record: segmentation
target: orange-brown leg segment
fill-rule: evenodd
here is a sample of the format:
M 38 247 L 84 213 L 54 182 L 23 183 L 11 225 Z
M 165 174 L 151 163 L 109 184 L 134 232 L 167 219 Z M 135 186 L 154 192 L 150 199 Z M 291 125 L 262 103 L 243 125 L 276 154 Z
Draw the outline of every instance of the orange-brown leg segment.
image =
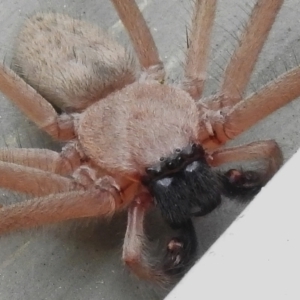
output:
M 218 150 L 208 155 L 208 163 L 214 167 L 227 163 L 242 161 L 257 161 L 260 163 L 255 170 L 243 170 L 243 168 L 231 169 L 225 172 L 220 170 L 216 171 L 221 184 L 222 194 L 232 199 L 236 199 L 240 201 L 246 201 L 251 200 L 272 177 L 280 167 L 283 161 L 281 152 L 276 142 L 272 140 L 262 141 L 232 148 Z
M 241 161 L 253 161 L 262 160 L 265 164 L 263 170 L 262 170 L 265 183 L 275 174 L 281 166 L 283 161 L 281 150 L 276 142 L 272 140 L 264 141 L 255 142 L 245 145 L 224 149 L 217 150 L 213 152 L 209 155 L 208 161 L 211 166 L 216 167 L 226 163 Z
M 75 133 L 74 135 L 73 121 L 71 116 L 63 115 L 59 116 L 49 102 L 48 102 L 31 87 L 27 84 L 11 70 L 0 64 L 0 91 L 5 95 L 28 117 L 37 124 L 37 126 L 45 131 L 53 137 L 53 138 L 61 140 L 69 140 L 75 137 Z
M 140 278 L 165 285 L 171 283 L 177 276 L 182 274 L 191 264 L 194 260 L 197 247 L 197 240 L 193 224 L 191 220 L 189 220 L 176 229 L 179 235 L 173 238 L 168 242 L 165 255 L 162 262 L 150 263 L 145 250 L 145 241 L 144 222 L 145 216 L 152 202 L 150 194 L 140 194 L 130 206 L 128 210 L 128 217 L 127 228 L 123 248 L 123 255 L 122 257 L 125 264 Z
M 222 97 L 222 106 L 233 106 L 241 100 L 248 83 L 258 57 L 270 31 L 274 22 L 278 12 L 283 4 L 284 0 L 259 0 L 254 7 L 252 14 L 244 32 L 243 33 L 239 42 L 239 46 L 233 54 L 231 60 L 224 73 L 224 80 L 221 89 L 220 94 Z
M 89 217 L 97 217 L 110 215 L 114 213 L 116 209 L 121 209 L 120 203 L 116 203 L 115 199 L 109 192 L 99 189 L 92 189 L 87 191 L 79 191 L 55 194 L 40 198 L 37 198 L 12 205 L 2 207 L 0 210 L 0 234 L 6 233 L 11 231 L 34 227 L 63 221 L 73 219 Z
M 143 16 L 134 0 L 111 0 L 114 5 L 117 12 L 124 25 L 127 30 L 140 63 L 143 69 L 156 80 L 163 81 L 165 76 L 165 73 L 163 65 L 159 57 L 158 51 L 150 31 Z
M 66 192 L 80 189 L 80 186 L 76 184 L 74 180 L 70 178 L 64 177 L 59 175 L 33 168 L 6 162 L 0 162 L 0 187 L 15 191 L 32 195 L 38 197 L 56 193 Z
M 80 165 L 80 157 L 78 153 L 75 148 L 71 145 L 63 148 L 62 152 L 60 153 L 46 149 L 34 149 L 4 148 L 0 149 L 0 161 L 14 164 L 37 169 L 62 175 L 71 175 Z
M 211 111 L 212 117 L 209 122 L 213 132 L 213 136 L 209 133 L 205 124 L 208 120 L 201 119 L 200 124 L 199 139 L 201 140 L 203 145 L 208 151 L 219 147 L 224 144 L 229 140 L 234 138 L 272 113 L 300 96 L 300 67 L 297 67 L 285 73 L 278 78 L 263 87 L 258 92 L 254 93 L 227 111 Z M 199 104 L 199 111 L 203 110 L 202 104 Z
M 261 89 L 257 92 L 247 98 L 242 102 L 236 105 L 225 117 L 225 121 L 223 127 L 224 132 L 228 138 L 232 139 L 278 109 L 300 96 L 300 67 L 298 67 L 288 72 L 287 72 Z
M 144 252 L 145 233 L 144 232 L 144 223 L 145 215 L 148 209 L 150 204 L 149 195 L 140 195 L 130 206 L 128 210 L 128 215 L 127 228 L 123 248 L 123 253 L 122 258 L 124 262 L 134 273 L 134 274 L 143 279 L 148 280 L 160 282 L 164 279 L 162 272 L 155 269 L 148 261 L 146 255 Z
M 208 62 L 210 45 L 210 38 L 213 25 L 217 0 L 197 0 L 195 3 L 194 15 L 192 23 L 192 32 L 189 41 L 186 65 L 185 68 L 185 77 L 182 84 L 184 89 L 195 99 L 199 99 L 202 93 L 206 76 L 206 71 Z

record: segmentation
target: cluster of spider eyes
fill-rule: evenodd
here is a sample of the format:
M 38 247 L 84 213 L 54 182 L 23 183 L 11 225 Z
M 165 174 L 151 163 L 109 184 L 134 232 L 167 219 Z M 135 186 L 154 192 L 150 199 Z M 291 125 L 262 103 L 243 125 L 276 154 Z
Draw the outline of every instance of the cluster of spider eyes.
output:
M 147 173 L 146 181 L 151 181 L 160 179 L 169 175 L 173 173 L 176 173 L 185 168 L 189 164 L 194 161 L 202 159 L 205 157 L 205 152 L 201 145 L 193 143 L 182 149 L 177 148 L 172 155 L 166 158 L 161 156 L 159 163 L 153 166 L 146 168 L 146 175 Z

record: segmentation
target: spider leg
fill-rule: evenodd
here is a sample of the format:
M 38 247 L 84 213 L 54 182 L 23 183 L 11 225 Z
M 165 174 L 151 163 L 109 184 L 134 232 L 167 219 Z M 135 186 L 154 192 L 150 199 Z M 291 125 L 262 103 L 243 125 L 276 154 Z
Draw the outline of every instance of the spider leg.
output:
M 50 224 L 72 219 L 91 217 L 107 216 L 122 208 L 122 202 L 118 202 L 119 199 L 115 199 L 107 190 L 103 190 L 100 188 L 95 188 L 85 191 L 76 191 L 49 195 L 45 197 L 38 198 L 7 206 L 2 207 L 0 210 L 0 233 L 2 234 L 10 231 Z
M 259 0 L 256 4 L 253 10 L 249 21 L 239 41 L 239 45 L 233 54 L 224 74 L 224 81 L 223 81 L 220 93 L 221 102 L 222 107 L 227 106 L 233 106 L 241 100 L 248 83 L 258 57 L 261 51 L 278 13 L 284 1 L 285 0 L 271 0 L 267 1 L 263 0 Z
M 265 160 L 267 163 L 267 172 L 271 177 L 279 169 L 282 164 L 283 160 L 281 151 L 277 143 L 273 140 L 267 140 L 263 141 L 253 142 L 252 143 L 240 146 L 229 148 L 219 149 L 209 154 L 208 161 L 211 166 L 216 167 L 226 163 L 234 162 L 238 161 L 261 160 Z
M 234 138 L 272 113 L 300 96 L 300 67 L 296 67 L 282 75 L 245 99 L 237 104 L 226 112 L 220 111 L 210 111 L 211 115 L 208 119 L 202 117 L 200 126 L 199 137 L 206 149 L 212 149 L 220 147 L 220 145 L 224 144 L 229 140 Z M 207 129 L 206 123 L 209 123 L 211 127 L 211 133 Z M 199 106 L 199 111 L 203 113 L 203 107 L 201 103 Z
M 72 116 L 63 115 L 59 116 L 49 102 L 48 102 L 31 87 L 11 70 L 0 64 L 0 91 L 8 97 L 21 111 L 41 128 L 54 138 L 62 140 L 69 140 L 75 137 Z
M 242 102 L 236 105 L 228 114 L 224 116 L 224 120 L 223 129 L 226 136 L 231 139 L 243 132 L 273 112 L 300 96 L 300 67 L 297 67 L 279 77 L 262 88 L 257 92 L 251 95 Z
M 132 42 L 134 48 L 139 60 L 140 64 L 147 74 L 159 81 L 164 81 L 165 73 L 164 69 L 163 64 L 159 57 L 158 51 L 148 26 L 135 1 L 133 0 L 111 0 L 114 5 L 117 12 L 124 25 L 127 30 Z
M 127 226 L 123 248 L 122 258 L 125 264 L 133 271 L 135 275 L 146 280 L 161 282 L 163 279 L 163 273 L 159 271 L 155 270 L 155 267 L 149 263 L 144 252 L 144 242 L 145 238 L 144 225 L 144 219 L 150 203 L 148 199 L 149 195 L 141 195 L 141 196 L 136 198 L 136 199 L 130 206 L 128 210 L 128 217 Z
M 209 57 L 210 39 L 216 8 L 217 0 L 205 0 L 203 1 L 196 1 L 195 5 L 191 36 L 188 40 L 188 48 L 184 79 L 182 83 L 182 88 L 186 91 L 195 99 L 199 99 L 202 93 L 205 80 L 205 75 Z
M 280 149 L 276 142 L 272 140 L 255 142 L 246 145 L 225 149 L 221 149 L 211 153 L 208 157 L 209 164 L 214 167 L 227 163 L 239 161 L 259 160 L 264 162 L 264 164 L 259 170 L 251 171 L 247 171 L 235 169 L 231 169 L 225 173 L 223 172 L 218 172 L 221 181 L 223 186 L 223 194 L 231 198 L 234 197 L 242 197 L 243 201 L 252 198 L 257 194 L 260 190 L 272 177 L 282 165 L 283 159 Z
M 150 263 L 144 250 L 145 248 L 145 242 L 144 221 L 145 215 L 151 204 L 148 194 L 138 196 L 136 199 L 131 205 L 128 210 L 128 218 L 127 227 L 123 249 L 123 261 L 139 278 L 163 284 L 168 284 L 179 275 L 182 275 L 194 260 L 197 248 L 197 240 L 196 235 L 192 221 L 188 220 L 185 224 L 176 225 L 175 227 L 171 225 L 178 232 L 177 236 L 173 237 L 168 243 L 166 248 L 166 252 L 162 262 L 154 263 Z
M 50 172 L 61 175 L 70 175 L 80 166 L 80 162 L 81 158 L 79 154 L 73 145 L 68 144 L 64 147 L 60 153 L 50 150 L 46 149 L 42 149 L 8 148 L 0 148 L 0 161 L 20 165 L 45 171 Z
M 67 192 L 73 190 L 78 190 L 82 188 L 80 185 L 76 185 L 75 180 L 55 174 L 37 169 L 29 167 L 19 165 L 12 163 L 0 162 L 0 187 L 19 192 L 29 194 L 36 196 L 43 196 L 51 194 L 58 193 Z

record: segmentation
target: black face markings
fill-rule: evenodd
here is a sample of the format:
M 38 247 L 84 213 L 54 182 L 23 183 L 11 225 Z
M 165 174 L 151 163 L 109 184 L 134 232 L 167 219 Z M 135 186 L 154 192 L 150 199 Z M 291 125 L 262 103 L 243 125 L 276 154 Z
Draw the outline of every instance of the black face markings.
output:
M 156 206 L 159 208 L 164 219 L 172 226 L 179 227 L 184 224 L 193 216 L 203 216 L 214 210 L 221 202 L 221 196 L 224 195 L 230 198 L 237 198 L 248 199 L 258 193 L 265 183 L 263 177 L 259 172 L 251 171 L 244 171 L 232 169 L 224 173 L 215 170 L 210 167 L 206 160 L 206 154 L 201 145 L 191 144 L 183 149 L 176 149 L 170 157 L 160 159 L 159 163 L 146 169 L 146 175 L 143 179 L 143 183 L 147 186 L 154 199 Z
M 175 227 L 187 222 L 192 215 L 198 216 L 207 214 L 220 204 L 221 200 L 221 184 L 216 173 L 209 166 L 206 161 L 205 152 L 200 145 L 191 144 L 183 149 L 176 149 L 170 157 L 166 158 L 161 158 L 159 163 L 146 169 L 147 174 L 143 181 L 153 196 L 156 205 L 160 210 L 164 219 L 170 224 Z
M 169 175 L 174 174 L 185 168 L 189 164 L 194 161 L 199 160 L 205 160 L 205 153 L 203 148 L 199 145 L 191 144 L 181 150 L 181 149 L 177 148 L 171 156 L 166 158 L 161 156 L 158 163 L 153 166 L 149 167 L 145 170 L 147 175 L 142 179 L 145 184 L 154 180 L 158 180 L 161 178 L 167 177 Z
M 154 197 L 155 204 L 160 210 L 164 219 L 166 219 L 169 224 L 176 226 L 186 222 L 192 215 L 201 216 L 210 212 L 220 204 L 221 200 L 221 185 L 217 176 L 205 162 L 195 161 L 190 164 L 182 171 L 172 174 L 172 177 L 166 177 L 153 181 L 148 187 L 150 192 Z

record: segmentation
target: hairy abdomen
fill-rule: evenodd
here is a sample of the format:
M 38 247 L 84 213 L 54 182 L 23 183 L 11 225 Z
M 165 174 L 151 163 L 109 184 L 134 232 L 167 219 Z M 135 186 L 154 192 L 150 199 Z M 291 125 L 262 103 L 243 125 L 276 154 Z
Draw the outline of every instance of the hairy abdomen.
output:
M 29 84 L 50 102 L 60 109 L 67 111 L 81 111 L 93 103 L 130 83 L 135 81 L 135 61 L 127 51 L 99 28 L 80 20 L 75 20 L 65 15 L 50 13 L 44 14 L 40 13 L 33 16 L 26 21 L 18 37 L 17 48 L 13 62 L 16 72 Z

